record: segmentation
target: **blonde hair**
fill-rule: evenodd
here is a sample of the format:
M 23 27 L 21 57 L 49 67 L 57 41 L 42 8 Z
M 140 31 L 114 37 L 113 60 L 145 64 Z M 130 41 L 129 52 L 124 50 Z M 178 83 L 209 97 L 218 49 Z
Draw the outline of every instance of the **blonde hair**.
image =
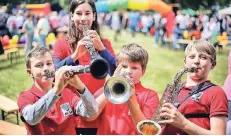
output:
M 49 53 L 52 57 L 52 55 L 49 49 L 45 47 L 37 47 L 35 48 L 28 53 L 25 58 L 26 64 L 26 68 L 31 68 L 31 63 L 30 58 L 34 57 L 38 57 L 38 56 L 46 54 L 44 53 Z
M 133 43 L 129 44 L 123 45 L 116 57 L 117 61 L 117 65 L 121 60 L 122 59 L 126 59 L 131 62 L 136 62 L 140 63 L 143 71 L 145 71 L 147 66 L 148 60 L 149 59 L 148 52 L 141 46 L 135 43 Z
M 210 57 L 212 64 L 214 67 L 216 64 L 216 50 L 213 45 L 209 42 L 205 40 L 196 40 L 188 44 L 185 50 L 185 57 L 187 56 L 189 52 L 193 49 L 195 49 L 199 52 L 203 53 L 209 57 Z

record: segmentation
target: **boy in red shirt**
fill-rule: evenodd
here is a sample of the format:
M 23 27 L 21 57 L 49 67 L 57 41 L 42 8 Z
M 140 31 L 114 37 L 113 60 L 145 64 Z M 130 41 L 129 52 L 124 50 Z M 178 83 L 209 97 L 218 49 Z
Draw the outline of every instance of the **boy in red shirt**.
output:
M 104 88 L 99 89 L 96 93 L 96 95 L 101 95 L 97 99 L 100 107 L 100 111 L 97 119 L 98 123 L 98 130 L 97 134 L 124 135 L 137 134 L 136 128 L 136 124 L 140 121 L 146 119 L 151 119 L 153 116 L 159 102 L 158 96 L 156 92 L 143 86 L 140 81 L 140 78 L 144 75 L 148 61 L 148 53 L 144 48 L 137 44 L 131 43 L 133 44 L 128 44 L 123 46 L 117 56 L 117 64 L 119 64 L 116 70 L 115 74 L 125 74 L 127 79 L 131 81 L 131 84 L 133 91 L 131 96 L 127 102 L 122 104 L 114 104 L 108 101 L 105 96 L 103 92 Z M 92 120 L 96 119 L 96 117 L 90 119 Z
M 157 123 L 166 124 L 161 133 L 165 135 L 169 134 L 172 135 L 180 134 L 199 135 L 215 135 L 213 134 L 225 135 L 226 127 L 226 121 L 228 114 L 228 108 L 227 99 L 225 94 L 222 88 L 218 86 L 212 86 L 200 92 L 195 93 L 189 97 L 185 97 L 190 93 L 194 87 L 199 87 L 205 83 L 211 83 L 208 79 L 209 72 L 216 66 L 216 51 L 212 44 L 204 40 L 199 40 L 189 43 L 185 51 L 185 60 L 184 58 L 185 67 L 192 67 L 197 68 L 195 72 L 187 74 L 186 82 L 182 86 L 179 92 L 177 102 L 175 103 L 182 103 L 176 108 L 172 103 L 166 103 L 162 105 L 161 112 L 160 116 L 166 118 L 166 120 L 162 120 Z
M 55 72 L 55 81 L 53 86 L 54 78 L 45 76 L 46 71 L 55 71 L 52 55 L 48 49 L 44 47 L 33 49 L 27 56 L 26 61 L 27 71 L 34 80 L 34 85 L 29 89 L 20 93 L 18 100 L 19 111 L 21 114 L 21 118 L 25 123 L 26 128 L 29 134 L 35 135 L 33 134 L 45 135 L 50 134 L 54 135 L 63 134 L 67 135 L 72 134 L 72 135 L 76 134 L 75 127 L 75 115 L 78 115 L 87 118 L 97 115 L 98 109 L 98 105 L 96 101 L 92 95 L 78 77 L 72 74 L 71 75 L 72 66 L 65 66 L 61 68 Z M 67 84 L 69 84 L 76 88 L 76 91 L 79 93 L 80 97 L 79 97 L 71 91 L 66 88 Z

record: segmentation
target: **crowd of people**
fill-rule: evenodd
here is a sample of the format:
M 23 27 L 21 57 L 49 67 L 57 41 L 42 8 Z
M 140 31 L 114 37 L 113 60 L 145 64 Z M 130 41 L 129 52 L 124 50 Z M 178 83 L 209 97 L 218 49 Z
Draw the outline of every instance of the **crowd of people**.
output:
M 227 120 L 230 115 L 230 98 L 228 102 L 226 92 L 219 86 L 212 83 L 208 78 L 210 72 L 217 65 L 216 50 L 206 37 L 192 42 L 185 48 L 184 68 L 193 68 L 195 71 L 187 73 L 186 80 L 176 90 L 176 94 L 172 103 L 165 103 L 165 100 L 159 98 L 155 90 L 145 87 L 140 80 L 146 71 L 149 58 L 147 50 L 137 43 L 130 43 L 122 46 L 118 53 L 115 54 L 111 41 L 101 35 L 99 27 L 103 23 L 101 19 L 105 18 L 118 35 L 121 29 L 121 21 L 124 22 L 123 28 L 130 27 L 133 36 L 139 30 L 145 33 L 150 33 L 151 27 L 155 26 L 159 33 L 154 36 L 165 33 L 158 30 L 159 26 L 167 21 L 156 13 L 155 17 L 160 19 L 154 21 L 153 16 L 144 14 L 141 18 L 142 25 L 139 21 L 141 16 L 136 12 L 131 12 L 130 16 L 125 14 L 123 18 L 128 17 L 124 21 L 118 12 L 113 12 L 111 17 L 97 14 L 94 0 L 72 0 L 69 6 L 68 23 L 67 25 L 69 29 L 67 35 L 57 40 L 54 45 L 52 54 L 48 48 L 44 40 L 48 33 L 50 28 L 56 29 L 51 25 L 51 20 L 41 15 L 37 25 L 31 15 L 27 14 L 25 21 L 21 25 L 16 27 L 26 33 L 27 37 L 33 36 L 36 30 L 39 35 L 40 40 L 39 45 L 33 49 L 27 44 L 28 48 L 26 51 L 26 64 L 27 72 L 33 80 L 33 85 L 29 88 L 21 92 L 18 98 L 18 105 L 21 118 L 25 125 L 28 134 L 66 134 L 71 135 L 77 134 L 124 135 L 139 134 L 136 127 L 139 122 L 145 120 L 152 120 L 154 116 L 160 116 L 160 120 L 156 122 L 162 126 L 161 134 L 169 134 L 212 135 L 216 134 L 225 135 L 228 129 Z M 105 92 L 104 94 L 106 78 L 100 79 L 93 77 L 91 73 L 75 74 L 74 71 L 82 66 L 91 65 L 93 61 L 92 56 L 94 53 L 100 58 L 105 60 L 108 64 L 110 78 L 117 77 L 122 77 L 127 81 L 131 89 L 131 93 L 127 101 L 121 104 L 116 104 L 109 101 Z M 185 23 L 184 17 L 179 13 L 176 17 L 176 26 L 183 30 L 191 23 Z M 19 32 L 14 29 L 9 28 L 14 26 L 13 15 L 7 19 L 5 24 L 9 24 L 8 29 L 10 34 L 14 35 Z M 194 18 L 197 29 L 202 28 L 199 18 Z M 54 76 L 49 76 L 45 73 L 49 72 L 55 72 Z M 27 43 L 33 41 L 33 38 L 28 38 Z M 89 30 L 85 30 L 82 26 L 87 26 Z M 226 91 L 231 88 L 226 86 Z M 183 20 L 185 24 L 181 27 Z M 206 83 L 210 85 L 205 88 Z M 118 40 L 116 36 L 114 40 Z M 231 91 L 227 91 L 229 95 Z
M 154 46 L 160 45 L 162 46 L 166 45 L 167 40 L 172 39 L 173 49 L 179 49 L 180 45 L 177 42 L 177 40 L 182 39 L 204 39 L 209 41 L 213 44 L 219 42 L 217 37 L 222 35 L 226 35 L 228 37 L 227 40 L 231 40 L 231 19 L 229 15 L 222 14 L 218 14 L 217 10 L 209 14 L 197 13 L 190 15 L 191 14 L 186 14 L 181 10 L 179 10 L 170 18 L 171 14 L 163 16 L 158 13 L 142 11 L 125 11 L 123 10 L 119 11 L 115 11 L 107 13 L 99 13 L 99 19 L 100 25 L 106 25 L 115 31 L 114 40 L 117 40 L 120 33 L 120 31 L 128 29 L 134 37 L 136 32 L 140 32 L 149 35 L 154 36 Z

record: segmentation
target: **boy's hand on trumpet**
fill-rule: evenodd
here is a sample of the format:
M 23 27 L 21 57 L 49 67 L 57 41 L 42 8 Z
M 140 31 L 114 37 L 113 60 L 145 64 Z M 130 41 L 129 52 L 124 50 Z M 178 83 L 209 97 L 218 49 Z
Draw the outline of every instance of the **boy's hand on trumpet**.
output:
M 85 89 L 85 86 L 82 82 L 77 75 L 75 75 L 70 79 L 69 83 L 70 85 L 76 88 L 79 93 L 83 94 Z
M 66 66 L 61 67 L 59 70 L 58 69 L 55 73 L 55 79 L 54 88 L 57 95 L 59 95 L 63 90 L 69 82 L 73 75 L 73 74 L 70 69 L 70 67 Z

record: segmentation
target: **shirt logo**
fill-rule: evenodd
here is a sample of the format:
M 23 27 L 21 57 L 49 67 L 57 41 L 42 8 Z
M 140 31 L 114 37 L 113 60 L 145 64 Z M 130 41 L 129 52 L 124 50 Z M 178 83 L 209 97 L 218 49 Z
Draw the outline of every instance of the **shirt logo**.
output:
M 192 95 L 191 98 L 193 100 L 199 102 L 199 101 L 203 94 L 203 92 L 199 92 L 199 93 Z
M 73 112 L 71 108 L 69 103 L 67 103 L 69 102 L 65 103 L 61 105 L 60 106 L 62 112 L 64 116 L 65 117 L 73 114 Z

